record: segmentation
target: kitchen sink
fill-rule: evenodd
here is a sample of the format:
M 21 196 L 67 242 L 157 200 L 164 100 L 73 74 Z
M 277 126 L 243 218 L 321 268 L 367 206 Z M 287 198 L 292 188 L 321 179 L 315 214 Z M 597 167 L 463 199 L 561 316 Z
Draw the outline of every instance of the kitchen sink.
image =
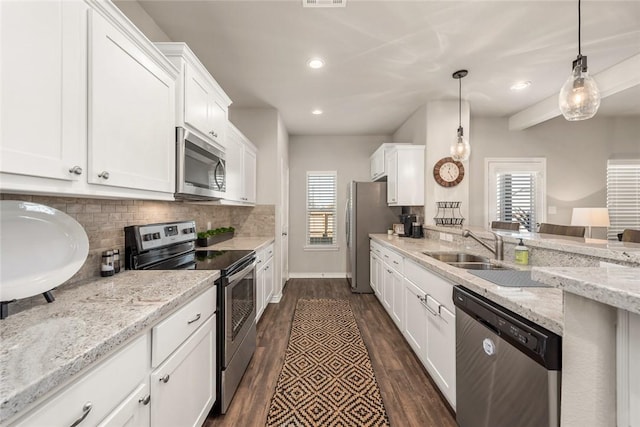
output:
M 490 259 L 486 257 L 466 253 L 450 252 L 422 252 L 426 255 L 443 262 L 450 263 L 490 263 Z
M 460 252 L 428 252 L 422 252 L 426 255 L 455 267 L 463 269 L 474 270 L 509 270 L 509 268 L 491 263 L 489 258 L 481 256 Z
M 464 269 L 473 270 L 507 270 L 510 268 L 502 266 L 490 263 L 491 262 L 448 262 L 449 265 L 460 268 Z

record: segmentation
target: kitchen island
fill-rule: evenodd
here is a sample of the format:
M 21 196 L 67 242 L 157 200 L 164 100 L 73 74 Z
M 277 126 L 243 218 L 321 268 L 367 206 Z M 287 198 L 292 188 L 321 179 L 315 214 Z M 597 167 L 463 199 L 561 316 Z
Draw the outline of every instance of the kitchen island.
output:
M 493 257 L 485 248 L 470 239 L 463 238 L 461 229 L 425 226 L 427 239 L 400 238 L 386 235 L 371 235 L 372 240 L 388 247 L 457 285 L 461 285 L 558 334 L 563 336 L 563 363 L 561 409 L 562 426 L 584 426 L 640 425 L 640 379 L 640 334 L 640 244 L 607 241 L 528 233 L 497 232 L 505 241 L 504 261 L 490 261 L 507 267 L 531 270 L 533 280 L 554 287 L 546 288 L 518 288 L 502 287 L 474 276 L 469 271 L 451 266 L 422 253 L 442 251 L 471 253 Z M 530 251 L 531 266 L 518 266 L 513 263 L 515 246 L 521 237 Z M 470 229 L 490 244 L 494 240 L 494 235 L 484 229 Z
M 72 285 L 62 286 L 54 292 L 56 300 L 48 305 L 41 296 L 15 302 L 28 307 L 11 315 L 0 323 L 0 338 L 2 345 L 0 352 L 0 424 L 4 424 L 16 415 L 27 411 L 42 399 L 55 393 L 92 367 L 146 332 L 177 309 L 208 289 L 212 288 L 219 275 L 218 271 L 132 271 L 128 270 L 111 277 L 92 279 Z

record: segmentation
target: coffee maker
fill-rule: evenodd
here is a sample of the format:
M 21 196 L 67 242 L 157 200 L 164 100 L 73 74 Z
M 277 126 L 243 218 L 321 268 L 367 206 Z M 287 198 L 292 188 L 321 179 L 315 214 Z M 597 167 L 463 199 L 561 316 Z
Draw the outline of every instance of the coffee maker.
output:
M 414 214 L 402 214 L 398 217 L 400 217 L 400 222 L 403 224 L 404 228 L 404 234 L 400 235 L 402 237 L 412 237 L 412 231 L 413 223 L 417 221 L 416 215 Z

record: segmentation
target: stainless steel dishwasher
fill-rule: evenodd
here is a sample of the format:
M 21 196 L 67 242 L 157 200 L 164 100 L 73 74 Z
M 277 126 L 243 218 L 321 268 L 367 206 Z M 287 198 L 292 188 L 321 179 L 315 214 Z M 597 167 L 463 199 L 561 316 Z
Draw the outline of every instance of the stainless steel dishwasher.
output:
M 457 396 L 456 421 L 460 427 L 559 427 L 560 416 L 561 337 L 462 287 L 454 287 L 453 297 L 456 308 L 456 378 Z

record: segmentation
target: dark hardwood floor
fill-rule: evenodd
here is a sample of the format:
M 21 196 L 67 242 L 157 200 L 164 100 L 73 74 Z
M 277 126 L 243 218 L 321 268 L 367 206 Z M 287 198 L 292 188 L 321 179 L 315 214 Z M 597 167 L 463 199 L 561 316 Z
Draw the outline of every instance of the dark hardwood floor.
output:
M 370 294 L 364 295 L 352 294 L 345 279 L 291 279 L 286 287 L 280 304 L 269 304 L 258 325 L 257 349 L 227 413 L 223 416 L 211 417 L 205 421 L 204 427 L 239 427 L 264 426 L 271 398 L 283 363 L 296 301 L 300 298 L 332 298 L 349 300 L 364 341 L 369 351 L 375 373 L 392 427 L 420 426 L 456 427 L 455 420 L 428 377 L 422 366 L 397 328 L 375 296 Z

